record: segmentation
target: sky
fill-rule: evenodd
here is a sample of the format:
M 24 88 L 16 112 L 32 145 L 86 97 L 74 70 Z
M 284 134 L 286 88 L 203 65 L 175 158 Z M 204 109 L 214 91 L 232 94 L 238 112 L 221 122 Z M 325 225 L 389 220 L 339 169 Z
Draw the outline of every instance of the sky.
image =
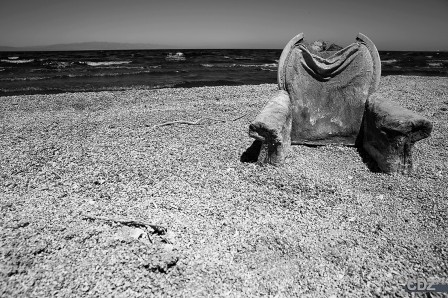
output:
M 282 49 L 293 36 L 303 32 L 307 41 L 326 40 L 344 46 L 353 42 L 358 32 L 365 34 L 374 42 L 379 50 L 409 50 L 448 51 L 448 0 L 328 0 L 156 0 L 0 0 L 0 46 L 34 46 L 69 43 L 92 42 L 148 43 L 168 48 L 262 48 Z

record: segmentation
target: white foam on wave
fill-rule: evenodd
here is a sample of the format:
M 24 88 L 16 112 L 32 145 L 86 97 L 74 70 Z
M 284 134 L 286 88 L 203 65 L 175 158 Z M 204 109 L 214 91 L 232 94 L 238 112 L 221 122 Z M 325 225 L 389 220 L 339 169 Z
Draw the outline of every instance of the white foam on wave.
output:
M 427 63 L 429 67 L 442 67 L 443 65 L 443 63 L 439 62 L 430 62 L 428 63 Z
M 153 73 L 153 71 L 149 70 L 143 70 L 145 71 L 131 72 L 110 72 L 106 73 L 86 74 L 68 74 L 60 76 L 58 77 L 78 78 L 98 77 L 113 77 L 131 75 L 137 75 L 142 74 Z
M 266 64 L 261 65 L 264 67 L 278 67 L 278 63 L 270 63 Z
M 88 61 L 82 61 L 79 63 L 85 64 L 89 66 L 102 66 L 117 65 L 128 64 L 132 62 L 133 61 L 102 61 L 98 62 Z
M 134 75 L 138 75 L 142 74 L 153 73 L 152 71 L 148 70 L 143 70 L 145 71 L 131 72 L 120 72 L 102 73 L 89 75 L 89 76 L 98 77 L 114 77 L 119 76 Z
M 176 54 L 169 53 L 165 58 L 168 61 L 185 61 L 186 59 L 185 54 L 181 52 L 174 53 Z
M 388 60 L 381 60 L 381 63 L 386 64 L 391 64 L 397 62 L 397 60 L 395 59 L 392 59 Z
M 57 61 L 47 61 L 43 59 L 42 59 L 39 61 L 43 61 L 43 65 L 48 66 L 50 66 L 58 68 L 65 68 L 70 66 L 74 63 L 73 62 Z
M 23 59 L 19 60 L 17 59 L 13 60 L 5 59 L 1 59 L 1 62 L 9 63 L 20 64 L 34 62 L 34 59 Z
M 30 81 L 43 80 L 51 78 L 52 77 L 17 77 L 13 78 L 0 78 L 0 81 L 6 81 L 10 82 L 19 81 Z
M 276 68 L 278 67 L 278 63 L 256 64 L 222 64 L 224 65 L 219 64 L 215 65 L 216 64 L 209 64 L 205 63 L 203 64 L 199 64 L 203 67 L 211 68 L 212 67 L 218 67 L 231 68 L 235 67 L 254 68 L 260 68 L 264 70 L 271 70 L 271 68 Z
M 265 67 L 263 68 L 270 67 L 278 67 L 278 64 L 274 63 L 270 63 L 268 64 L 236 64 L 237 67 Z
M 250 57 L 238 56 L 240 57 L 236 57 L 233 59 L 238 60 L 254 60 L 254 58 Z

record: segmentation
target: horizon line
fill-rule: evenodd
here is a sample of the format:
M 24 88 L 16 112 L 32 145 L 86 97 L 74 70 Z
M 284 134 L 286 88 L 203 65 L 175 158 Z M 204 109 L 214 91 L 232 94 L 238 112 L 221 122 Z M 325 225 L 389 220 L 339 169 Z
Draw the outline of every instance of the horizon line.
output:
M 245 50 L 243 49 L 252 50 L 282 50 L 283 47 L 238 47 L 184 47 L 177 45 L 173 45 L 171 46 L 140 42 L 136 43 L 115 42 L 103 41 L 94 41 L 90 42 L 85 42 L 63 43 L 41 45 L 17 46 L 0 45 L 0 52 L 21 51 L 31 52 L 36 51 L 54 52 L 65 51 L 91 51 L 136 50 L 214 50 Z M 398 52 L 403 52 L 407 51 L 416 52 L 448 52 L 448 50 L 443 50 L 437 49 L 431 50 L 399 49 L 401 50 L 391 49 L 378 49 L 378 51 L 385 52 L 385 51 Z M 81 49 L 76 49 L 76 46 L 90 45 L 88 44 L 97 45 L 96 47 Z M 53 47 L 68 47 L 65 49 L 50 49 Z M 101 48 L 102 45 L 111 47 L 109 48 Z M 120 47 L 121 44 L 124 48 Z M 134 48 L 131 46 L 137 46 Z M 338 44 L 334 43 L 329 43 L 332 44 Z M 69 48 L 71 46 L 74 48 Z

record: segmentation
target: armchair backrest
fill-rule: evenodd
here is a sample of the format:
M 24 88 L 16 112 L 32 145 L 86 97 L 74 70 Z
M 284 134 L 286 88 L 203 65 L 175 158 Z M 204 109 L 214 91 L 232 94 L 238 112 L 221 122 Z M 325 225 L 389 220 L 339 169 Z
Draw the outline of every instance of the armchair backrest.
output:
M 306 47 L 303 32 L 293 38 L 285 47 L 279 60 L 278 77 L 279 89 L 288 92 L 291 101 L 292 117 L 291 144 L 323 145 L 332 143 L 337 144 L 354 145 L 360 129 L 366 101 L 370 95 L 378 88 L 381 72 L 381 65 L 378 52 L 371 40 L 361 33 L 357 37 L 356 42 L 326 58 L 318 53 L 314 54 Z

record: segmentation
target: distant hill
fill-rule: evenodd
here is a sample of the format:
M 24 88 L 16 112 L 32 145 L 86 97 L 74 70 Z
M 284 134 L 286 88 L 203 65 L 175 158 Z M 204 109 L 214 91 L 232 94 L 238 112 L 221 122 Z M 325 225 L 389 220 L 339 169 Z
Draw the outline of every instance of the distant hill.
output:
M 15 51 L 16 49 L 15 47 L 1 46 L 0 47 L 0 51 Z
M 85 42 L 81 43 L 57 44 L 52 45 L 40 46 L 16 47 L 4 46 L 0 46 L 0 51 L 71 51 L 94 50 L 125 50 L 148 49 L 162 49 L 166 47 L 160 45 L 140 43 L 134 43 L 136 44 L 128 43 L 102 42 Z

